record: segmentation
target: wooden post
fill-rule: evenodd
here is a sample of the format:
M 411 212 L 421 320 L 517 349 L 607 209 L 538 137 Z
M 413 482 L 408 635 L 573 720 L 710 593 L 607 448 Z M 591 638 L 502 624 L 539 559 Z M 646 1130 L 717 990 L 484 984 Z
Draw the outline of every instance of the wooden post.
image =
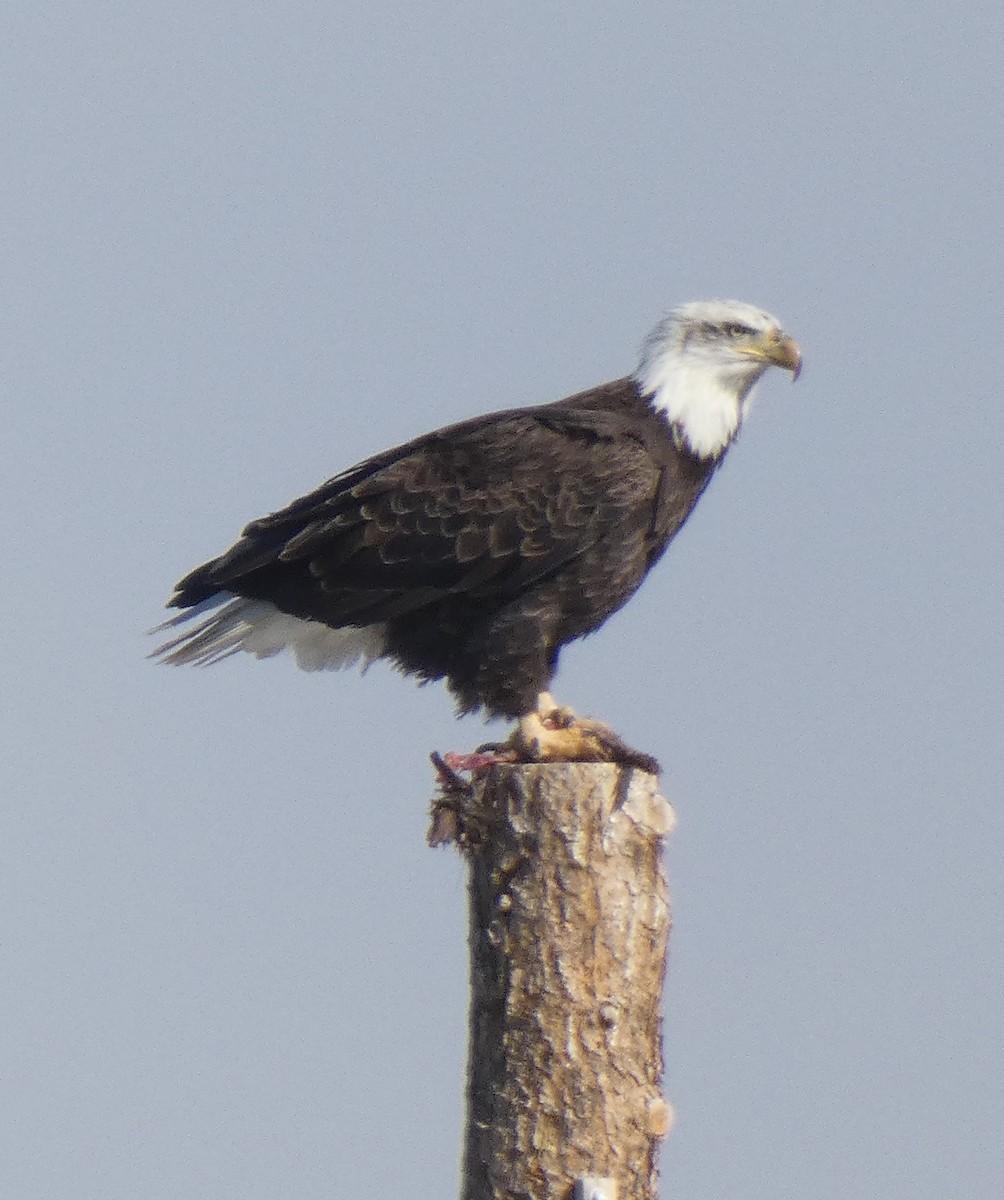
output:
M 470 855 L 471 1014 L 462 1200 L 567 1200 L 574 1195 L 656 1200 L 657 1148 L 671 1125 L 671 1111 L 662 1097 L 661 1004 L 671 916 L 661 843 L 675 821 L 671 808 L 658 794 L 655 776 L 611 764 L 498 765 L 474 785 L 459 817 L 460 840 Z

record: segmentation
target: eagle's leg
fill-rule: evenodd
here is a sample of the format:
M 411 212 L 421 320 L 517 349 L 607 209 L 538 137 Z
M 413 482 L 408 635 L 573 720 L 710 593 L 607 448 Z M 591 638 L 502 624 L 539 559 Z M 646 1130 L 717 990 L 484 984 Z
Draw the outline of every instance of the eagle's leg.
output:
M 654 774 L 659 773 L 659 765 L 653 757 L 629 746 L 608 726 L 594 719 L 579 717 L 571 709 L 557 705 L 549 693 L 543 692 L 538 695 L 535 709 L 519 718 L 518 725 L 507 745 L 522 761 L 543 762 L 555 761 L 570 762 L 611 762 L 635 766 Z

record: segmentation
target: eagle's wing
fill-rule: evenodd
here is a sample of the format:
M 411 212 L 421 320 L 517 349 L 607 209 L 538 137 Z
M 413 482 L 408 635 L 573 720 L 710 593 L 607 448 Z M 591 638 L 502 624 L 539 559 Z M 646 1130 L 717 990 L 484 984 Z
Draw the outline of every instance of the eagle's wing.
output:
M 504 601 L 554 573 L 601 538 L 610 537 L 639 506 L 653 506 L 660 487 L 660 469 L 609 410 L 565 403 L 482 417 L 424 437 L 358 465 L 280 511 L 251 523 L 230 551 L 194 571 L 179 584 L 171 604 L 186 608 L 222 591 L 275 603 L 282 611 L 334 625 L 362 625 L 398 617 L 452 593 Z

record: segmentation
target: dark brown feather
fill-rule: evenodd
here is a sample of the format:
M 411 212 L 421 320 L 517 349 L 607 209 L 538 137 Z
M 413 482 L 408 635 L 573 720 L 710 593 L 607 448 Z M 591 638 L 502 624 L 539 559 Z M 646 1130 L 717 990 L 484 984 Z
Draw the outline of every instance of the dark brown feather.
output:
M 338 627 L 386 622 L 389 654 L 402 668 L 424 679 L 446 678 L 464 711 L 483 706 L 493 713 L 515 716 L 529 711 L 554 674 L 560 645 L 595 629 L 629 598 L 689 513 L 715 468 L 678 450 L 662 416 L 653 410 L 630 379 L 623 379 L 548 406 L 491 414 L 431 434 L 365 461 L 276 513 L 250 523 L 232 549 L 183 578 L 171 603 L 187 608 L 222 591 L 272 602 L 282 611 Z

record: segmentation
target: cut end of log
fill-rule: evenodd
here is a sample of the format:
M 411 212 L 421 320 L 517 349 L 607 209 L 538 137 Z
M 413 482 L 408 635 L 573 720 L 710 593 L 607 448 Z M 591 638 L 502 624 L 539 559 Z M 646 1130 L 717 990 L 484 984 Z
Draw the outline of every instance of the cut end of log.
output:
M 672 807 L 658 792 L 657 772 L 623 764 L 582 762 L 526 764 L 495 762 L 485 768 L 465 775 L 457 771 L 450 760 L 434 752 L 430 756 L 437 773 L 437 792 L 431 803 L 427 843 L 433 848 L 454 843 L 465 853 L 477 853 L 489 840 L 501 814 L 493 810 L 491 785 L 501 777 L 548 780 L 548 786 L 563 792 L 593 794 L 598 786 L 613 795 L 612 812 L 618 810 L 656 837 L 665 837 L 675 828 L 676 818 Z

